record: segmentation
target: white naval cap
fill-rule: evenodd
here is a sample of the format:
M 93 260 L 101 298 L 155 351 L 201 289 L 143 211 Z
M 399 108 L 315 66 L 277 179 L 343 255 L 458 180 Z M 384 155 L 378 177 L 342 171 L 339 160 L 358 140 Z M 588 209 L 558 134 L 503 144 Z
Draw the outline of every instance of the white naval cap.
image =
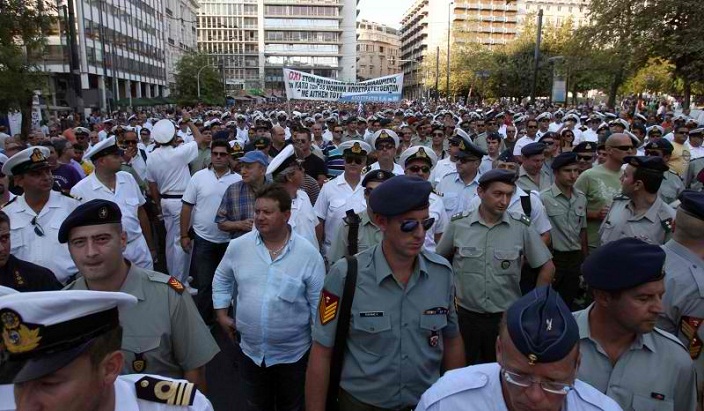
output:
M 90 347 L 91 341 L 119 326 L 119 309 L 130 307 L 138 302 L 134 296 L 125 293 L 78 290 L 32 292 L 5 296 L 0 299 L 0 323 L 3 341 L 8 357 L 0 366 L 0 384 L 25 382 L 39 378 L 66 366 Z
M 367 143 L 363 141 L 359 140 L 349 140 L 340 144 L 337 149 L 341 150 L 343 154 L 349 154 L 368 155 L 372 150 L 371 146 Z
M 48 163 L 47 158 L 50 154 L 50 149 L 43 146 L 32 146 L 17 153 L 7 160 L 2 167 L 2 173 L 9 176 L 21 174 L 33 170 L 51 167 Z
M 387 129 L 381 129 L 374 133 L 371 140 L 372 146 L 376 148 L 376 143 L 379 142 L 389 141 L 393 141 L 395 147 L 398 147 L 399 143 L 399 138 L 397 134 L 393 130 Z
M 275 176 L 297 162 L 297 159 L 295 155 L 295 149 L 292 144 L 288 144 L 273 158 L 267 167 L 266 174 Z
M 420 146 L 413 146 L 403 151 L 400 157 L 400 164 L 405 168 L 407 163 L 412 160 L 418 159 L 422 159 L 426 161 L 430 162 L 431 169 L 437 162 L 437 156 L 433 150 L 426 147 Z
M 121 151 L 117 145 L 115 135 L 105 139 L 94 145 L 88 152 L 84 154 L 84 158 L 89 160 L 94 161 L 104 156 L 115 153 L 120 153 Z
M 172 121 L 164 119 L 157 122 L 152 129 L 152 137 L 157 143 L 161 144 L 165 144 L 171 141 L 175 137 L 176 129 Z
M 17 294 L 20 293 L 16 290 L 12 288 L 4 286 L 0 286 L 0 297 L 3 297 L 9 295 Z

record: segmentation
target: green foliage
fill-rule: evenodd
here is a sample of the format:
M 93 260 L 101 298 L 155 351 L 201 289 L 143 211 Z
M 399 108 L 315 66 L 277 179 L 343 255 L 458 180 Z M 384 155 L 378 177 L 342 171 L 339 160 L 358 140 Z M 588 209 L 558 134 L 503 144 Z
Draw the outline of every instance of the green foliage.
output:
M 176 99 L 179 105 L 185 106 L 194 104 L 198 102 L 197 76 L 200 70 L 200 101 L 207 104 L 218 105 L 224 104 L 224 91 L 222 79 L 217 61 L 214 61 L 212 56 L 204 53 L 189 53 L 183 55 L 181 59 L 177 62 L 175 69 L 176 89 Z
M 639 70 L 624 83 L 621 90 L 622 94 L 640 94 L 646 92 L 650 94 L 663 94 L 676 92 L 677 88 L 673 76 L 674 66 L 668 62 L 664 62 L 655 58 L 651 58 L 645 66 Z
M 47 12 L 45 3 L 41 0 L 36 1 L 26 0 L 0 0 L 0 112 L 5 112 L 9 110 L 30 110 L 34 90 L 42 87 L 45 76 L 34 63 L 42 53 L 46 38 L 45 33 L 52 23 L 56 23 L 56 19 Z

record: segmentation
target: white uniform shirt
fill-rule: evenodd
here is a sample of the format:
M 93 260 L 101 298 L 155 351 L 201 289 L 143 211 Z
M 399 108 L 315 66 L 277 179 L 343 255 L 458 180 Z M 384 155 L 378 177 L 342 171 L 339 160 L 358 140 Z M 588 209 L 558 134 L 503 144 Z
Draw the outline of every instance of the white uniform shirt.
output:
M 115 390 L 115 411 L 166 411 L 170 410 L 187 411 L 212 411 L 214 410 L 209 400 L 199 391 L 195 387 L 191 388 L 196 391 L 193 401 L 193 405 L 187 406 L 169 405 L 159 402 L 154 402 L 137 398 L 135 382 L 136 383 L 146 375 L 142 374 L 131 374 L 129 375 L 122 375 L 118 377 L 114 384 Z M 180 397 L 189 394 L 185 391 L 191 387 L 185 385 L 188 381 L 171 379 L 159 376 L 150 376 L 160 380 L 179 382 L 179 386 L 173 391 L 159 387 L 162 391 L 162 395 L 167 396 L 167 393 L 172 393 L 174 401 Z
M 291 214 L 288 223 L 296 233 L 307 240 L 317 249 L 320 247 L 316 236 L 315 229 L 320 222 L 314 210 L 309 197 L 305 191 L 298 189 L 296 195 L 296 197 L 292 199 Z
M 591 129 L 586 130 L 580 134 L 580 138 L 578 141 L 576 134 L 575 135 L 575 139 L 573 143 L 575 145 L 576 145 L 582 142 L 598 142 L 598 136 L 597 132 Z
M 537 142 L 539 138 L 537 135 L 534 139 L 531 138 L 526 135 L 522 137 L 517 140 L 513 150 L 513 154 L 514 156 L 521 155 L 521 149 L 525 146 L 531 143 Z
M 14 411 L 16 408 L 14 400 L 14 386 L 10 384 L 8 385 L 0 385 L 0 411 Z
M 68 196 L 52 190 L 48 201 L 38 215 L 27 204 L 23 195 L 18 197 L 2 209 L 10 218 L 11 236 L 11 254 L 20 259 L 42 266 L 51 270 L 59 281 L 63 283 L 72 275 L 76 274 L 78 270 L 70 256 L 67 245 L 58 243 L 58 233 L 61 225 L 67 216 L 79 205 L 79 201 Z M 42 237 L 35 232 L 35 227 L 41 227 L 44 233 Z
M 530 220 L 531 218 L 531 226 L 535 228 L 540 235 L 551 230 L 552 227 L 547 215 L 545 208 L 537 192 L 531 190 L 530 194 L 531 210 Z M 523 215 L 525 214 L 520 197 L 528 194 L 516 185 L 516 189 L 511 199 L 506 211 L 509 211 Z M 468 211 L 473 211 L 480 205 L 481 199 L 477 196 L 472 199 L 468 208 Z
M 451 161 L 450 157 L 446 157 L 446 158 L 438 161 L 432 171 L 429 180 L 435 187 L 446 175 L 457 171 L 456 162 Z
M 404 168 L 400 165 L 396 163 L 394 163 L 392 173 L 396 175 L 401 175 L 405 174 Z M 376 170 L 380 169 L 379 162 L 374 162 L 376 163 L 371 164 L 369 170 L 369 171 Z
M 447 215 L 452 216 L 456 214 L 461 213 L 467 210 L 472 199 L 475 198 L 481 175 L 478 171 L 475 177 L 468 185 L 461 179 L 458 172 L 454 172 L 447 175 L 441 180 L 436 189 L 439 194 L 442 195 L 444 205 Z
M 692 160 L 699 158 L 704 157 L 704 146 L 697 147 L 693 147 L 689 146 L 689 150 L 690 154 Z
M 156 183 L 161 194 L 182 195 L 186 188 L 191 177 L 188 164 L 197 158 L 198 154 L 198 144 L 195 141 L 182 144 L 176 147 L 168 146 L 162 146 L 152 152 L 147 163 L 147 180 Z
M 332 240 L 337 237 L 337 232 L 342 225 L 347 210 L 353 209 L 356 214 L 366 209 L 366 202 L 364 198 L 364 187 L 362 187 L 361 182 L 353 189 L 345 179 L 345 172 L 323 185 L 314 207 L 317 216 L 325 221 L 324 229 L 325 235 L 323 246 L 324 254 L 329 249 Z
M 556 132 L 562 127 L 562 123 L 552 122 L 549 124 L 548 131 Z
M 183 195 L 182 202 L 194 205 L 191 216 L 191 223 L 196 234 L 200 237 L 212 243 L 226 243 L 230 241 L 230 237 L 229 233 L 219 230 L 214 219 L 225 192 L 230 185 L 242 180 L 241 176 L 236 173 L 228 172 L 218 179 L 212 168 L 207 168 L 196 172 L 191 178 Z
M 240 141 L 245 142 L 249 141 L 249 128 L 246 126 L 243 128 L 236 127 L 236 134 L 235 139 L 239 140 Z
M 194 139 L 191 131 L 188 127 L 186 131 L 182 131 L 179 129 L 176 133 L 178 137 L 182 138 L 184 143 L 188 143 L 194 141 Z
M 146 180 L 146 176 L 147 170 L 146 162 L 142 156 L 142 152 L 138 150 L 136 156 L 130 160 L 129 165 L 131 165 L 134 169 L 137 174 L 142 180 Z M 148 154 L 146 150 L 144 152 Z
M 436 248 L 435 235 L 444 233 L 449 223 L 449 218 L 444 205 L 442 197 L 436 194 L 431 192 L 429 199 L 430 204 L 429 209 L 429 218 L 435 218 L 435 222 L 431 228 L 427 230 L 424 245 L 425 249 L 434 253 Z
M 138 216 L 138 210 L 140 206 L 144 205 L 146 201 L 135 179 L 130 173 L 123 171 L 118 171 L 115 176 L 116 179 L 114 192 L 102 183 L 97 177 L 95 172 L 77 183 L 71 190 L 71 194 L 83 203 L 96 199 L 108 200 L 116 203 L 119 207 L 122 214 L 122 225 L 127 237 L 127 243 L 132 242 L 143 235 Z
M 440 411 L 444 410 L 473 411 L 508 411 L 503 395 L 501 381 L 500 366 L 496 363 L 488 363 L 449 371 L 423 394 L 415 411 Z M 561 410 L 576 411 L 621 411 L 620 406 L 611 399 L 586 383 L 576 379 L 573 389 L 565 396 L 565 402 Z

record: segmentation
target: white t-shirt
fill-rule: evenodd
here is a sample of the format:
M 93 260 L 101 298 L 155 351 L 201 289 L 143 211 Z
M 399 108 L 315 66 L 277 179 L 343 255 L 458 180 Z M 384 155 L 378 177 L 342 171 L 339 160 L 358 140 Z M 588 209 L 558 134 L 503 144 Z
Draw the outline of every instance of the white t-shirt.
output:
M 147 181 L 156 183 L 161 194 L 178 195 L 183 194 L 190 179 L 190 173 L 188 164 L 197 158 L 198 154 L 198 144 L 194 141 L 182 144 L 176 147 L 168 146 L 162 146 L 152 152 L 147 163 Z
M 219 230 L 217 224 L 214 219 L 225 192 L 230 185 L 242 180 L 241 176 L 236 173 L 228 172 L 218 179 L 212 168 L 206 168 L 195 173 L 190 179 L 183 195 L 182 201 L 193 206 L 191 217 L 191 223 L 196 234 L 200 237 L 212 243 L 226 243 L 230 241 L 230 237 L 229 233 Z

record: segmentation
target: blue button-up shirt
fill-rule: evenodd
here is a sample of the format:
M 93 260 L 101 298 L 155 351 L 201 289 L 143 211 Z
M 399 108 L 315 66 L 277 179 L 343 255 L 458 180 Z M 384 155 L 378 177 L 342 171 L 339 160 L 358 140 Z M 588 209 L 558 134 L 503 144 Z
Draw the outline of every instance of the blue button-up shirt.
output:
M 312 324 L 316 314 L 325 274 L 325 267 L 320 253 L 304 238 L 293 232 L 282 253 L 273 261 L 258 231 L 254 230 L 230 242 L 226 252 L 214 275 L 212 296 L 215 309 L 229 308 L 232 300 L 236 301 L 236 327 L 241 337 L 240 345 L 243 352 L 257 364 L 265 362 L 267 366 L 298 361 L 310 347 Z

